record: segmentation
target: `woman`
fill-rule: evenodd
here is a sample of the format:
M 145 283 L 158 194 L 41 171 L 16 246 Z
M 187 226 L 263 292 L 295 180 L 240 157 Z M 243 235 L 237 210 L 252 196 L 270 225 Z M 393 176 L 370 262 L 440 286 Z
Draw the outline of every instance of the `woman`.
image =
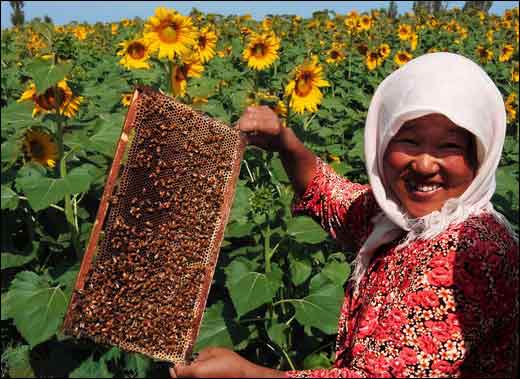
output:
M 416 58 L 391 74 L 379 85 L 370 104 L 365 129 L 365 155 L 370 186 L 353 183 L 341 177 L 304 147 L 289 128 L 282 128 L 273 112 L 264 107 L 249 107 L 239 121 L 240 129 L 249 133 L 249 143 L 279 152 L 297 195 L 293 208 L 296 213 L 310 214 L 341 243 L 353 245 L 358 251 L 353 278 L 349 283 L 340 317 L 335 364 L 332 369 L 283 372 L 255 365 L 228 349 L 210 348 L 203 351 L 191 366 L 178 366 L 170 370 L 172 376 L 187 377 L 432 377 L 477 376 L 513 377 L 518 353 L 518 241 L 504 217 L 494 210 L 490 202 L 495 189 L 495 172 L 498 166 L 505 137 L 506 113 L 500 92 L 482 69 L 467 58 L 452 53 L 433 53 Z

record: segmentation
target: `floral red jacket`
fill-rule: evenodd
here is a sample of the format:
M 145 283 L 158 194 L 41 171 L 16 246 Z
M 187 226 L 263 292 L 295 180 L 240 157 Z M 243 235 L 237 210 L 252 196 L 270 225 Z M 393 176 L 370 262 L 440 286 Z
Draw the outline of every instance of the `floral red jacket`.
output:
M 510 377 L 517 371 L 518 342 L 519 287 L 518 246 L 505 229 L 491 214 L 484 213 L 452 226 L 441 235 L 431 240 L 413 242 L 397 251 L 398 240 L 378 249 L 356 294 L 349 283 L 340 315 L 336 349 L 336 359 L 333 368 L 286 372 L 287 377 Z M 335 239 L 358 250 L 371 232 L 373 226 L 370 221 L 380 210 L 369 186 L 353 183 L 338 175 L 327 165 L 318 159 L 316 172 L 306 191 L 293 205 L 294 214 L 308 214 L 318 221 Z

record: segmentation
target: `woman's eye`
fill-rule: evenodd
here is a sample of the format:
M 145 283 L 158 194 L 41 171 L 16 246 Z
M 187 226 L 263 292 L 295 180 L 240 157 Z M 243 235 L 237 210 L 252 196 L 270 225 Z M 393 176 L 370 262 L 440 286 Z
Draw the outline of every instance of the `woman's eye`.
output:
M 414 140 L 410 139 L 402 139 L 397 142 L 399 142 L 407 144 L 415 145 L 417 144 Z
M 461 149 L 462 147 L 460 145 L 452 143 L 447 143 L 442 145 L 441 144 L 441 148 L 446 148 L 457 149 Z

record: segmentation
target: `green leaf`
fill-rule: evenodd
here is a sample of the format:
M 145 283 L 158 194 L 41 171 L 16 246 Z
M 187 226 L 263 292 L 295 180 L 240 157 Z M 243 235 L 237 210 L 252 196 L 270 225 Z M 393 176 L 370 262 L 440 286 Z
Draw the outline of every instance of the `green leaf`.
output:
M 351 268 L 349 264 L 345 262 L 337 262 L 333 261 L 328 263 L 321 271 L 323 275 L 324 275 L 336 285 L 339 286 L 343 286 L 343 285 L 350 275 Z
M 1 159 L 3 166 L 5 163 L 8 167 L 15 163 L 21 151 L 20 146 L 15 137 L 10 139 L 1 144 Z
M 227 124 L 231 123 L 230 122 L 230 116 L 220 101 L 212 99 L 210 99 L 207 104 L 202 104 L 201 108 L 202 111 L 208 113 L 212 117 L 216 118 Z
M 19 252 L 13 253 L 6 252 L 2 252 L 1 257 L 1 269 L 3 270 L 9 268 L 15 267 L 19 267 L 31 261 L 36 258 L 37 254 L 40 244 L 38 241 L 33 241 L 30 245 L 30 249 L 25 249 L 30 251 Z
M 336 97 L 325 97 L 323 100 L 322 105 L 324 108 L 339 111 L 344 110 L 345 106 L 344 102 L 345 101 L 340 98 Z
M 116 347 L 113 347 L 101 356 L 100 360 L 102 360 L 108 363 L 108 362 L 112 361 L 113 362 L 118 362 L 121 358 L 123 354 L 123 353 L 120 349 Z
M 333 284 L 326 284 L 322 286 L 313 286 L 311 282 L 309 295 L 301 299 L 291 301 L 295 308 L 295 317 L 302 325 L 310 327 L 315 327 L 327 334 L 332 334 L 337 332 L 338 321 L 340 308 L 344 297 L 344 292 L 342 288 Z
M 111 116 L 103 115 L 101 119 L 96 122 L 96 124 L 101 125 L 100 129 L 91 137 L 87 149 L 99 152 L 110 157 L 113 157 L 114 151 L 121 134 L 123 122 L 121 115 L 115 114 Z
M 280 159 L 280 158 L 277 157 L 272 159 L 271 164 L 271 171 L 274 177 L 279 181 L 283 183 L 290 183 L 290 180 L 286 172 Z
M 62 322 L 63 317 L 66 311 L 68 300 L 59 286 L 51 287 L 47 280 L 30 271 L 24 271 L 17 274 L 9 288 L 9 290 L 2 298 L 2 317 L 13 318 L 15 325 L 20 333 L 29 344 L 33 347 L 49 339 L 54 336 Z
M 236 187 L 235 194 L 231 211 L 229 221 L 238 221 L 242 223 L 247 222 L 247 215 L 249 212 L 249 199 L 252 195 L 252 191 L 245 185 L 244 181 L 239 181 Z
M 94 178 L 90 171 L 95 169 L 94 165 L 86 164 L 79 167 L 75 168 L 63 178 L 56 179 L 45 177 L 45 171 L 41 166 L 33 165 L 27 165 L 20 169 L 16 181 L 16 185 L 18 189 L 24 192 L 28 199 L 28 201 L 32 208 L 37 211 L 47 208 L 50 204 L 55 204 L 62 200 L 68 194 L 74 194 L 88 191 L 90 184 Z
M 38 122 L 32 117 L 33 105 L 31 101 L 25 101 L 20 103 L 15 102 L 2 109 L 1 118 L 2 136 L 4 137 L 14 132 L 19 135 L 24 133 L 22 132 Z
M 273 322 L 267 329 L 267 333 L 270 339 L 278 346 L 283 349 L 288 349 L 288 334 L 289 330 L 287 325 L 284 323 L 279 323 Z
M 2 185 L 1 188 L 1 209 L 8 209 L 13 210 L 17 207 L 19 202 L 19 198 L 17 194 L 8 186 L 6 185 Z
M 206 98 L 210 96 L 215 92 L 217 84 L 218 84 L 219 80 L 205 77 L 203 78 L 192 79 L 188 84 L 187 92 L 193 97 L 197 96 L 198 97 Z
M 230 333 L 227 328 L 223 312 L 224 308 L 224 303 L 220 301 L 205 309 L 202 322 L 194 350 L 199 351 L 208 346 L 216 346 L 233 348 L 233 344 Z
M 15 348 L 8 348 L 2 355 L 2 365 L 5 361 L 7 372 L 11 378 L 34 378 L 35 375 L 30 363 L 30 352 L 31 348 L 27 345 L 21 345 Z M 4 373 L 4 367 L 2 367 L 2 377 Z
M 114 376 L 110 372 L 104 360 L 95 361 L 91 355 L 89 358 L 82 363 L 79 367 L 72 371 L 69 375 L 70 378 L 111 378 Z
M 249 262 L 243 259 L 237 258 L 231 262 L 225 270 L 226 274 L 226 286 L 230 293 L 231 298 L 237 312 L 238 318 L 250 311 L 257 308 L 262 305 L 271 301 L 282 284 L 282 272 L 276 265 L 272 265 L 272 271 L 268 273 L 264 273 L 256 272 L 252 270 Z
M 306 281 L 309 277 L 312 271 L 312 264 L 308 258 L 301 259 L 297 259 L 292 253 L 290 256 L 290 268 L 291 280 L 296 286 L 300 285 Z
M 45 60 L 37 59 L 26 66 L 26 70 L 33 80 L 38 94 L 42 94 L 49 88 L 65 78 L 65 76 L 72 70 L 72 63 L 54 64 L 52 60 Z
M 322 368 L 326 369 L 331 368 L 332 364 L 332 361 L 327 357 L 325 353 L 321 352 L 323 353 L 314 353 L 307 356 L 304 360 L 303 365 L 303 369 L 306 370 Z
M 225 238 L 239 238 L 244 237 L 250 235 L 252 230 L 253 230 L 254 226 L 252 223 L 246 223 L 232 222 L 227 225 L 225 231 Z
M 126 369 L 130 371 L 131 377 L 138 378 L 147 378 L 147 372 L 151 365 L 151 360 L 143 355 L 136 353 L 125 353 L 125 365 Z
M 348 155 L 350 159 L 356 158 L 361 159 L 364 163 L 364 129 L 357 129 L 354 133 L 354 134 L 351 140 L 352 143 L 349 150 L 348 151 Z
M 290 219 L 287 224 L 287 233 L 292 237 L 298 242 L 305 243 L 315 244 L 319 243 L 323 241 L 327 238 L 327 233 L 311 218 L 307 216 L 301 216 Z

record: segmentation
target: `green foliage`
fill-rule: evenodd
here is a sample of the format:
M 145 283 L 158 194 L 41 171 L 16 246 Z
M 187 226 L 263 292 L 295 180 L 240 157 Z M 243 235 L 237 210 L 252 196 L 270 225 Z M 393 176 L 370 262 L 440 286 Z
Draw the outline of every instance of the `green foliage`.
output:
M 1 251 L 2 287 L 2 373 L 12 377 L 133 377 L 168 376 L 166 368 L 144 356 L 65 336 L 59 331 L 94 220 L 127 109 L 121 103 L 121 96 L 141 84 L 168 91 L 167 63 L 153 57 L 150 70 L 125 70 L 119 63 L 119 44 L 142 34 L 143 21 L 139 19 L 132 25 L 119 24 L 114 34 L 110 24 L 82 25 L 71 23 L 59 32 L 50 22 L 35 22 L 2 31 L 1 111 L 1 191 L 2 232 Z M 262 28 L 259 22 L 197 12 L 196 26 L 213 25 L 218 33 L 217 51 L 221 52 L 205 64 L 201 78 L 188 78 L 186 95 L 177 99 L 229 124 L 235 124 L 250 102 L 275 106 L 280 99 L 287 104 L 283 92 L 296 66 L 315 53 L 331 86 L 322 89 L 323 97 L 316 113 L 295 114 L 290 108 L 286 121 L 305 144 L 337 172 L 355 182 L 368 183 L 364 161 L 364 125 L 371 97 L 380 82 L 397 67 L 392 58 L 398 50 L 407 50 L 417 57 L 433 48 L 460 53 L 481 63 L 506 98 L 518 90 L 511 73 L 518 64 L 518 43 L 510 60 L 500 62 L 501 47 L 517 38 L 513 27 L 505 27 L 505 17 L 486 15 L 483 22 L 475 12 L 458 12 L 430 7 L 440 25 L 430 28 L 423 10 L 415 17 L 397 14 L 397 2 L 391 2 L 388 11 L 382 11 L 372 30 L 348 35 L 343 16 L 316 11 L 315 18 L 294 23 L 291 16 L 273 16 L 272 29 L 281 39 L 280 54 L 274 65 L 261 72 L 250 70 L 242 58 L 245 28 L 258 32 Z M 333 364 L 335 334 L 346 281 L 350 276 L 353 251 L 340 251 L 324 229 L 311 217 L 292 215 L 291 208 L 294 192 L 279 155 L 248 148 L 245 155 L 211 290 L 195 347 L 196 352 L 208 346 L 226 346 L 259 364 L 283 370 L 327 368 Z M 519 230 L 518 166 L 518 124 L 513 117 L 509 122 L 502 158 L 496 175 L 497 187 L 492 203 Z M 77 114 L 71 119 L 52 111 L 33 116 L 33 101 L 17 102 L 32 81 L 41 95 L 65 78 L 73 93 L 83 98 Z M 24 136 L 30 127 L 49 134 L 57 145 L 56 167 L 44 167 L 30 159 L 23 145 Z M 357 48 L 365 43 L 372 49 L 385 42 L 391 46 L 391 55 L 376 69 L 370 72 Z M 411 51 L 408 41 L 400 41 L 395 30 L 400 23 L 411 24 L 418 34 L 417 50 Z M 345 43 L 346 59 L 334 64 L 326 63 L 327 51 L 335 41 Z M 494 52 L 494 59 L 483 63 L 475 51 L 480 44 Z M 453 21 L 468 32 L 467 38 L 445 29 Z M 93 30 L 83 41 L 73 32 L 80 26 Z M 518 97 L 508 107 L 509 118 L 518 110 Z M 488 40 L 485 33 L 493 28 L 493 41 Z M 335 24 L 334 30 L 326 27 L 327 20 Z M 319 19 L 321 23 L 317 29 L 311 23 Z M 21 10 L 22 2 L 12 2 Z M 270 99 L 262 99 L 261 94 L 269 94 Z
M 39 276 L 35 273 L 30 271 L 23 271 L 16 275 L 9 288 L 9 291 L 3 294 L 1 299 L 2 311 L 2 320 L 12 317 L 17 328 L 26 341 L 33 347 L 40 343 L 46 341 L 56 334 L 60 326 L 67 307 L 68 301 L 59 285 L 53 287 L 46 278 Z

